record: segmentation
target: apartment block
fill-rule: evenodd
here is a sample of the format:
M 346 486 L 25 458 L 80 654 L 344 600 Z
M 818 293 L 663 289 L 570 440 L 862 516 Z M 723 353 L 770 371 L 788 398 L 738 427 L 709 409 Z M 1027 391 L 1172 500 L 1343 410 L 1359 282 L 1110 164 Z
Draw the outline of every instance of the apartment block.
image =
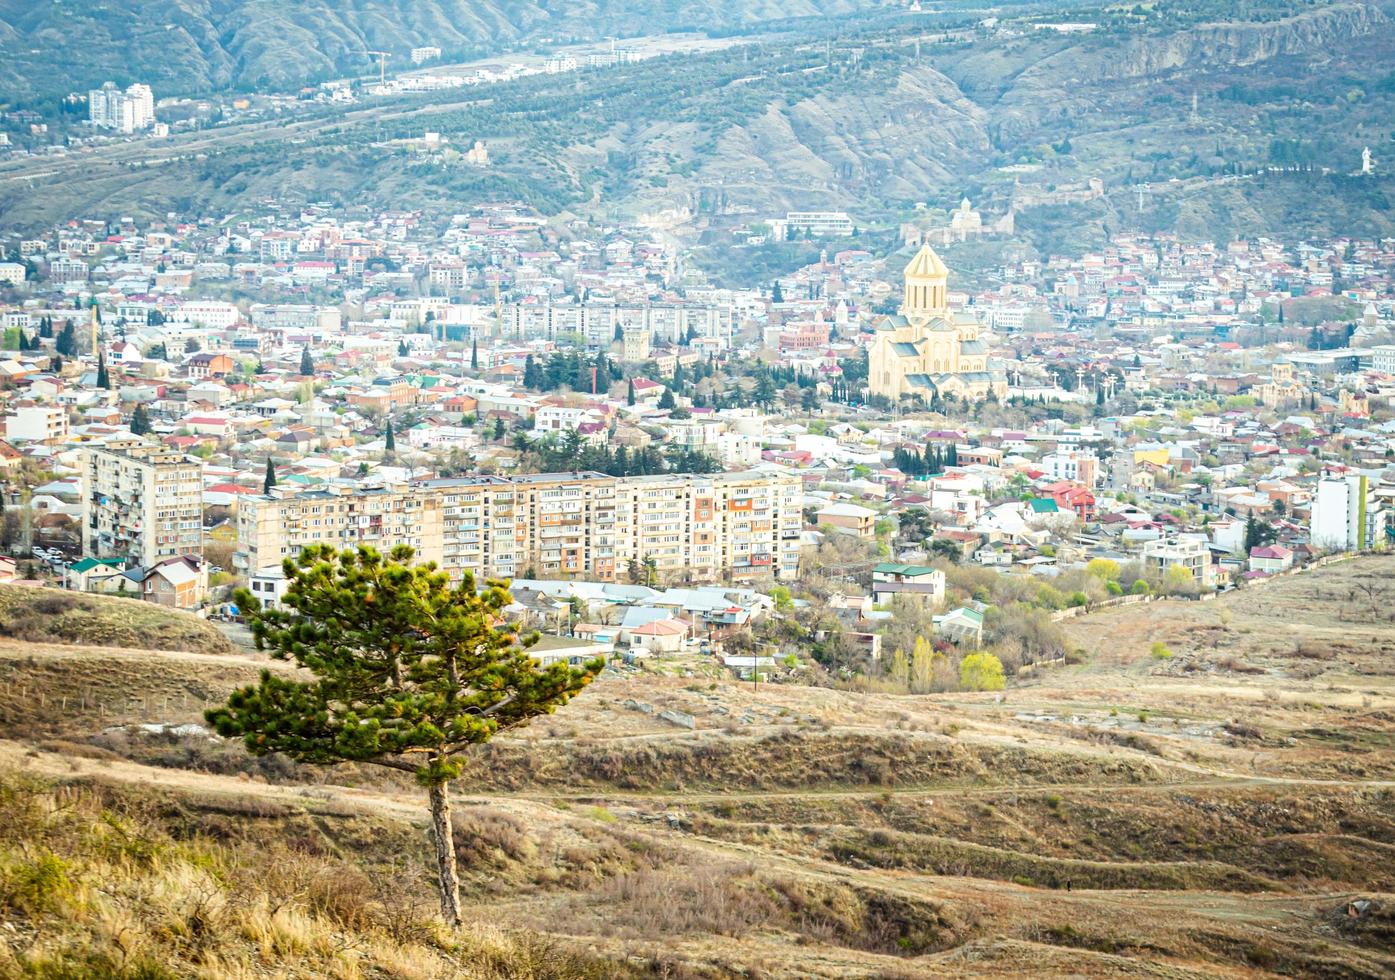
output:
M 306 547 L 328 543 L 338 549 L 369 545 L 385 553 L 402 543 L 413 547 L 419 560 L 443 563 L 441 509 L 440 497 L 402 486 L 365 489 L 334 486 L 299 493 L 274 489 L 270 496 L 248 497 L 238 506 L 238 567 L 254 573 L 279 567 L 285 558 L 296 556 Z
M 202 461 L 134 438 L 84 450 L 83 553 L 91 558 L 121 558 L 147 566 L 169 558 L 203 554 L 202 492 Z
M 1198 534 L 1184 534 L 1172 539 L 1161 539 L 1145 543 L 1140 556 L 1144 567 L 1160 576 L 1166 576 L 1175 566 L 1184 569 L 1192 578 L 1197 588 L 1208 592 L 1216 587 L 1216 571 L 1211 559 L 1206 536 Z
M 253 573 L 273 566 L 310 544 L 328 541 L 344 546 L 368 543 L 385 550 L 400 542 L 413 545 L 422 560 L 434 560 L 457 577 L 469 570 L 478 578 L 557 577 L 607 581 L 623 579 L 631 567 L 649 564 L 665 575 L 689 574 L 698 582 L 763 577 L 791 578 L 798 572 L 801 488 L 796 477 L 759 474 L 680 475 L 616 478 L 597 473 L 565 473 L 509 477 L 477 477 L 423 481 L 386 490 L 342 490 L 333 517 L 340 517 L 346 502 L 382 498 L 394 501 L 387 511 L 409 510 L 416 522 L 394 525 L 385 522 L 369 536 L 344 533 L 343 524 L 327 524 L 331 513 L 312 510 L 327 491 L 245 499 L 239 513 L 240 564 Z
M 69 422 L 67 411 L 61 407 L 37 405 L 22 405 L 16 407 L 6 421 L 6 437 L 13 441 L 28 441 L 52 444 L 66 440 L 69 434 Z
M 802 489 L 797 478 L 753 473 L 732 473 L 709 475 L 670 475 L 629 478 L 621 481 L 618 511 L 620 571 L 628 568 L 629 561 L 650 562 L 662 573 L 689 573 L 696 580 L 750 579 L 769 575 L 786 580 L 797 575 L 802 521 Z
M 1369 478 L 1363 475 L 1326 476 L 1318 482 L 1312 504 L 1310 524 L 1310 539 L 1313 546 L 1321 550 L 1342 551 L 1383 548 L 1387 515 L 1383 504 Z

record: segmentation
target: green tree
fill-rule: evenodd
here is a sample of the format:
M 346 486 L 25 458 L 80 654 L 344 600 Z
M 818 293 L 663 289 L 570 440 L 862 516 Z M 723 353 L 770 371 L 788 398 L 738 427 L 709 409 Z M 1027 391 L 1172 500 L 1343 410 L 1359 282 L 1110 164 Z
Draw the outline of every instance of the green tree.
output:
M 387 558 L 368 546 L 341 553 L 321 544 L 284 563 L 288 586 L 282 608 L 264 609 L 248 590 L 239 590 L 236 601 L 246 611 L 257 646 L 281 660 L 292 660 L 313 679 L 288 678 L 264 671 L 258 684 L 233 692 L 225 706 L 208 712 L 208 719 L 223 737 L 241 737 L 252 754 L 280 752 L 301 763 L 328 765 L 349 761 L 375 764 L 414 774 L 427 793 L 432 820 L 442 915 L 449 925 L 461 924 L 459 885 L 451 823 L 449 785 L 460 773 L 467 750 L 552 711 L 583 689 L 604 665 L 599 660 L 577 669 L 561 661 L 543 669 L 526 651 L 538 636 L 521 637 L 517 627 L 501 619 L 512 600 L 503 581 L 490 581 L 482 592 L 468 572 L 457 585 L 432 563 L 412 566 L 413 549 L 399 545 Z
M 152 427 L 147 413 L 143 404 L 138 403 L 133 412 L 129 424 L 129 428 L 133 435 L 143 436 L 149 433 Z
M 1243 546 L 1245 555 L 1249 555 L 1254 548 L 1262 547 L 1273 542 L 1277 539 L 1277 532 L 1273 526 L 1250 515 L 1246 521 Z
M 676 404 L 672 390 L 666 387 L 660 397 L 658 404 L 659 410 L 671 410 L 675 408 Z
M 269 456 L 266 461 L 266 465 L 263 488 L 265 494 L 269 494 L 272 489 L 276 487 L 277 483 L 274 460 Z
M 789 613 L 794 611 L 794 603 L 789 589 L 784 586 L 775 586 L 770 591 L 770 595 L 774 603 L 775 610 L 782 613 Z
M 627 383 L 627 391 L 626 398 L 628 406 L 634 406 L 636 402 L 634 383 L 633 379 L 630 379 Z
M 1087 572 L 1103 582 L 1117 581 L 1121 573 L 1121 569 L 1119 563 L 1109 559 L 1099 558 L 1089 561 L 1086 567 Z
M 104 354 L 99 352 L 96 384 L 98 388 L 109 390 L 111 389 L 111 381 L 106 363 Z
M 984 652 L 969 654 L 960 663 L 960 684 L 963 689 L 974 691 L 987 691 L 1004 690 L 1005 682 L 1001 660 L 992 654 Z
M 394 429 L 390 418 L 386 424 L 386 429 L 384 439 L 385 454 L 390 455 L 394 455 L 396 450 Z
M 478 347 L 477 339 L 472 339 L 471 358 L 470 365 L 472 370 L 478 370 L 479 366 Z
M 55 343 L 55 351 L 64 358 L 71 358 L 77 354 L 77 347 L 76 334 L 72 321 L 67 321 L 58 336 Z
M 302 376 L 312 376 L 315 372 L 314 360 L 307 345 L 302 350 L 299 372 Z
M 774 282 L 771 295 L 771 302 L 777 304 L 785 302 L 781 283 L 778 280 Z

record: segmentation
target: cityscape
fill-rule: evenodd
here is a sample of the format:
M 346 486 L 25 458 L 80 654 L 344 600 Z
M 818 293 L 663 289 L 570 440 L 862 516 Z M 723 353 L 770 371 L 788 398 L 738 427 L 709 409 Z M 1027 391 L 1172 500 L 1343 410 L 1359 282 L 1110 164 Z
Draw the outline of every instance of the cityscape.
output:
M 704 16 L 691 4 L 599 3 L 591 25 L 555 11 L 528 22 L 485 0 L 383 5 L 392 26 L 328 0 L 298 13 L 121 10 L 139 35 L 123 65 L 110 10 L 71 23 L 94 47 L 90 66 L 46 69 L 54 12 L 13 17 L 0 146 L 0 815 L 18 836 L 0 846 L 0 974 L 20 976 L 666 977 L 1385 976 L 1394 972 L 1395 700 L 1395 215 L 1390 205 L 1395 12 L 1375 3 L 1180 4 L 1175 11 L 1051 2 L 1002 7 L 782 0 Z M 175 62 L 148 55 L 157 28 Z

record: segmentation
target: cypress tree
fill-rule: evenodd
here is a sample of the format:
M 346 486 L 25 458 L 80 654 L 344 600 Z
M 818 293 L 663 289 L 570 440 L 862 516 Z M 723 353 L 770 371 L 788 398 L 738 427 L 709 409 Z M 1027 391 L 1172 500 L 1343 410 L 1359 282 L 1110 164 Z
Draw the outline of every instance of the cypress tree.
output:
M 75 356 L 77 343 L 75 330 L 72 321 L 67 321 L 63 329 L 57 338 L 55 348 L 58 354 L 68 358 Z
M 303 347 L 300 364 L 300 369 L 299 373 L 303 376 L 312 376 L 315 372 L 314 361 L 307 344 L 307 346 Z
M 147 413 L 143 404 L 138 403 L 132 414 L 129 425 L 130 430 L 133 435 L 142 436 L 148 434 L 151 430 L 151 424 Z
M 104 354 L 98 354 L 97 386 L 100 388 L 110 390 L 111 384 L 109 373 L 106 364 Z
M 385 437 L 385 452 L 389 454 L 395 453 L 395 436 L 393 426 L 390 420 L 387 423 Z
M 478 370 L 479 366 L 478 351 L 478 347 L 477 340 L 472 340 L 471 361 L 470 365 L 472 370 Z
M 630 379 L 627 384 L 627 405 L 632 406 L 636 405 L 636 399 L 633 379 Z
M 274 462 L 269 455 L 266 462 L 266 468 L 263 487 L 264 494 L 269 494 L 272 489 L 277 486 L 277 481 Z

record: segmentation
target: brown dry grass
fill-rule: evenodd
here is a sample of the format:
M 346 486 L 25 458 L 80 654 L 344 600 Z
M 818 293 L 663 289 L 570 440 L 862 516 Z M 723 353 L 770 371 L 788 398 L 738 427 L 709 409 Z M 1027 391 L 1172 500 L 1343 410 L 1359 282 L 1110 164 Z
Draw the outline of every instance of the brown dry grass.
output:
M 1363 601 L 1372 567 L 1355 563 L 1206 604 L 1159 603 L 1070 622 L 1085 662 L 1040 673 L 1000 694 L 907 696 L 653 677 L 600 681 L 556 716 L 480 752 L 460 786 L 457 844 L 470 903 L 490 920 L 536 923 L 559 949 L 639 975 L 679 977 L 1145 976 L 1392 975 L 1388 917 L 1395 880 L 1395 684 L 1381 646 L 1387 622 L 1358 624 L 1339 650 L 1333 642 Z M 213 699 L 256 675 L 258 660 L 0 645 L 0 678 L 24 678 L 47 699 L 99 677 L 127 702 L 119 714 L 27 712 L 21 733 L 45 737 L 53 753 L 0 756 L 76 782 L 100 777 L 172 798 L 197 832 L 233 849 L 271 852 L 312 840 L 319 860 L 339 862 L 344 895 L 305 885 L 307 907 L 375 908 L 355 869 L 386 867 L 391 852 L 425 861 L 420 790 L 361 768 L 318 769 L 250 758 L 237 746 L 102 727 L 168 719 L 153 699 L 195 683 Z M 628 699 L 694 714 L 697 731 L 677 728 L 625 705 Z M 428 940 L 369 912 L 349 920 L 430 948 Z M 361 812 L 375 813 L 380 841 L 354 831 Z M 1146 656 L 1153 638 L 1178 652 L 1168 663 Z M 1374 902 L 1355 918 L 1342 911 L 1356 898 Z M 429 886 L 398 886 L 429 906 Z
M 171 610 L 138 599 L 98 596 L 37 587 L 0 585 L 0 636 L 36 643 L 57 643 L 164 650 L 178 650 L 212 654 L 231 654 L 237 649 L 215 626 L 192 614 Z

